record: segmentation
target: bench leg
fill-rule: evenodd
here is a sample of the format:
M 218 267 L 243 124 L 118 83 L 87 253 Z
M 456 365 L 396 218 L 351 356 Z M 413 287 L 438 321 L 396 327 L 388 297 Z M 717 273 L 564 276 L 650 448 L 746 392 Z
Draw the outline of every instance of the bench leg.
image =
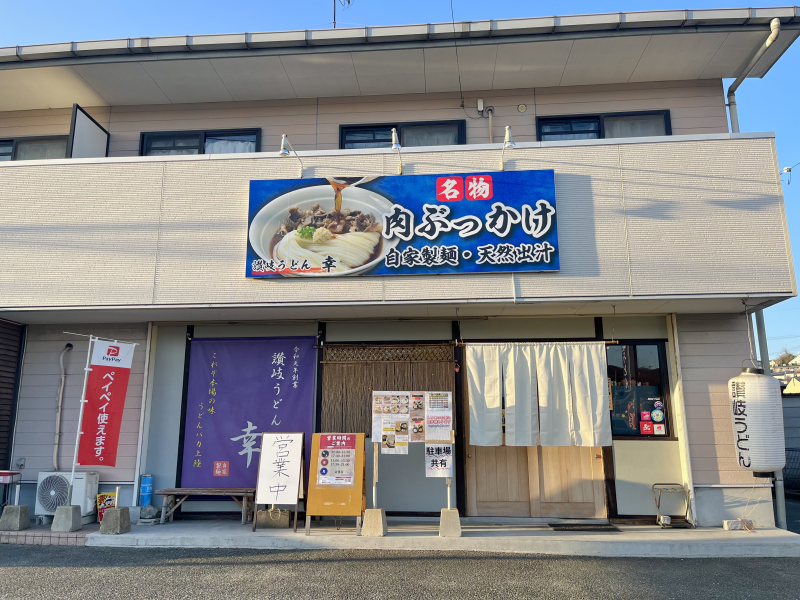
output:
M 160 520 L 160 524 L 164 525 L 168 504 L 168 496 L 164 494 L 162 502 L 162 508 Z

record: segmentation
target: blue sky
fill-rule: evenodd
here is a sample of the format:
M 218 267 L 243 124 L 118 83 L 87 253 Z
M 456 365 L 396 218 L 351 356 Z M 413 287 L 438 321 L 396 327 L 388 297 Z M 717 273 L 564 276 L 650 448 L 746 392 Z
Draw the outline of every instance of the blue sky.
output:
M 148 36 L 325 28 L 331 27 L 333 0 L 294 0 L 287 2 L 272 0 L 138 0 L 134 2 L 114 0 L 84 0 L 75 4 L 57 0 L 38 0 L 34 3 L 15 0 L 0 0 L 0 47 L 53 42 Z M 741 131 L 776 132 L 780 167 L 800 163 L 800 120 L 797 109 L 800 92 L 800 42 L 796 42 L 764 79 L 746 81 L 737 93 Z M 625 0 L 620 2 L 563 0 L 557 4 L 516 0 L 453 0 L 455 20 L 469 20 L 683 8 L 713 8 L 743 6 L 729 2 L 701 0 L 696 5 L 686 6 L 672 3 Z M 450 0 L 406 0 L 402 2 L 383 0 L 355 0 L 347 10 L 338 9 L 338 26 L 384 25 L 450 21 Z M 773 357 L 785 346 L 795 353 L 800 353 L 800 299 L 795 298 L 766 310 L 767 332 Z M 800 260 L 800 171 L 799 165 L 793 185 L 783 185 L 790 232 L 793 239 L 797 265 Z M 792 5 L 788 2 L 754 2 L 747 3 L 752 7 Z

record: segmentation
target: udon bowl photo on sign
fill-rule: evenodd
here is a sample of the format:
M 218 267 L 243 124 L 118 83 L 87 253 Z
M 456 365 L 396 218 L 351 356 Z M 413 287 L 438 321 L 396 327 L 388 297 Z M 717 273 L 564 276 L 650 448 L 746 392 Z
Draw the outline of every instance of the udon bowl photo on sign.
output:
M 251 181 L 246 276 L 251 277 L 332 277 L 354 275 L 402 275 L 470 272 L 559 271 L 559 261 L 554 171 L 544 170 L 473 174 L 343 177 L 308 179 Z

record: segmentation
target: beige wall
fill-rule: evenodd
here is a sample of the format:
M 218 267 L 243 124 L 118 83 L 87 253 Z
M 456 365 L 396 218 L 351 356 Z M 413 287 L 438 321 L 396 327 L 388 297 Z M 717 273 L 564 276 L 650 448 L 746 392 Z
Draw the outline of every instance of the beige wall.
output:
M 464 94 L 466 110 L 460 108 L 460 94 L 450 93 L 193 104 L 156 105 L 89 108 L 90 114 L 111 132 L 109 156 L 138 156 L 140 133 L 145 132 L 206 129 L 262 128 L 262 151 L 277 150 L 282 133 L 288 133 L 296 150 L 335 149 L 339 148 L 339 126 L 349 124 L 444 120 L 466 120 L 468 144 L 489 143 L 488 120 L 479 118 L 476 111 L 476 100 L 482 98 L 486 106 L 494 106 L 494 142 L 501 142 L 505 125 L 511 126 L 515 141 L 536 141 L 535 124 L 536 117 L 595 113 L 652 110 L 670 110 L 673 134 L 727 133 L 728 129 L 721 80 L 694 80 L 688 81 L 469 92 Z M 69 132 L 70 109 L 55 109 L 0 113 L 0 137 L 65 134 Z M 526 104 L 526 113 L 519 113 L 517 106 Z
M 59 326 L 29 326 L 19 394 L 16 428 L 12 456 L 12 465 L 20 458 L 25 458 L 26 464 L 21 476 L 24 481 L 36 481 L 39 471 L 52 471 L 57 397 L 60 380 L 59 354 L 69 342 L 75 347 L 64 356 L 66 376 L 62 407 L 60 439 L 58 457 L 59 471 L 70 471 L 72 463 L 88 345 L 88 338 L 65 334 L 64 330 L 139 343 L 135 349 L 123 415 L 117 458 L 116 467 L 92 466 L 78 469 L 100 472 L 100 482 L 131 482 L 134 475 L 138 441 L 147 331 L 146 323 L 133 325 Z
M 679 348 L 692 471 L 694 484 L 753 484 L 752 473 L 737 466 L 727 388 L 728 380 L 741 372 L 742 362 L 750 357 L 746 320 L 743 315 L 678 315 L 677 322 Z
M 36 164 L 10 163 L 0 164 L 0 196 L 2 200 L 0 251 L 4 261 L 0 276 L 0 307 L 108 306 L 249 303 L 295 306 L 300 302 L 371 303 L 476 300 L 618 298 L 714 294 L 791 294 L 794 290 L 772 138 L 682 141 L 666 139 L 649 144 L 616 144 L 610 141 L 588 145 L 517 148 L 507 162 L 506 170 L 555 169 L 561 270 L 557 273 L 475 274 L 423 276 L 409 277 L 346 277 L 326 279 L 249 279 L 244 276 L 247 244 L 248 189 L 250 180 L 296 178 L 297 163 L 270 155 L 254 158 L 189 157 L 164 160 L 140 158 Z M 466 150 L 406 154 L 404 173 L 415 174 L 495 170 L 498 158 L 496 150 Z M 397 156 L 384 151 L 367 154 L 306 157 L 306 176 L 392 174 Z M 658 156 L 659 181 L 652 181 L 653 157 Z M 43 275 L 40 265 L 58 265 Z

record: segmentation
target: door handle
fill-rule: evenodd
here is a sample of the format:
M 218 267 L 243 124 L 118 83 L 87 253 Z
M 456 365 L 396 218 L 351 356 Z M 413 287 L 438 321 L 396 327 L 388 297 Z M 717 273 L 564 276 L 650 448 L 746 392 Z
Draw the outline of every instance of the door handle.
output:
M 468 454 L 468 458 L 472 458 L 472 455 L 470 454 Z

